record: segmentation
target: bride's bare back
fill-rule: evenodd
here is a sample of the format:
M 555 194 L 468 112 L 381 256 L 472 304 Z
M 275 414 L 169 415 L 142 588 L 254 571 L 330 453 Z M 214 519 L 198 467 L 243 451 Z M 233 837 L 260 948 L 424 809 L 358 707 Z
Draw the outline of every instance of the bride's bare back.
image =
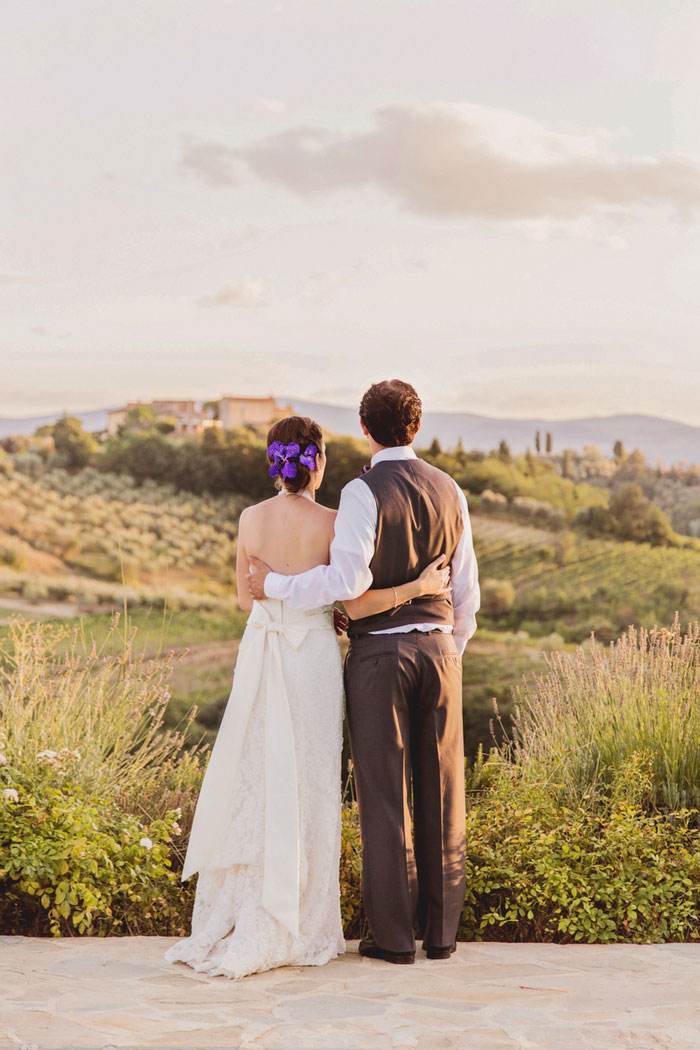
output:
M 273 571 L 288 575 L 298 574 L 322 564 L 328 564 L 330 559 L 330 546 L 333 536 L 336 512 L 298 494 L 284 493 L 249 508 L 242 513 L 239 525 L 237 569 L 239 604 L 244 611 L 253 608 L 246 578 L 250 556 L 255 557 L 266 563 Z

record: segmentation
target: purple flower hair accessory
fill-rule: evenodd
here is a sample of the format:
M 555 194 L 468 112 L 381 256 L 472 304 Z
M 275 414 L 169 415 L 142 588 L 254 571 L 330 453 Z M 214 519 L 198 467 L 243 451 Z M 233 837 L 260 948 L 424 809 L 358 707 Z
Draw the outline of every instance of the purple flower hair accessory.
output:
M 299 456 L 299 462 L 308 467 L 312 471 L 316 469 L 316 457 L 318 453 L 318 447 L 314 444 L 309 444 L 304 451 L 304 453 Z
M 273 461 L 268 470 L 271 477 L 276 477 L 281 475 L 283 479 L 292 479 L 296 477 L 298 470 L 297 465 L 293 460 L 300 456 L 300 445 L 294 441 L 286 445 L 276 440 L 268 448 L 268 457 Z

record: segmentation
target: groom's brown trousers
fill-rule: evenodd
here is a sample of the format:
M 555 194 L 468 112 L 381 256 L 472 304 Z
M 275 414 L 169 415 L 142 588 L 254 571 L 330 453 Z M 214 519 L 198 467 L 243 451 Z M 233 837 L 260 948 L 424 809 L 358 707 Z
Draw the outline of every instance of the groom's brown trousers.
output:
M 451 633 L 414 631 L 400 634 L 368 634 L 352 639 L 345 666 L 347 713 L 363 845 L 363 899 L 369 926 L 376 943 L 388 951 L 405 952 L 415 950 L 414 917 L 425 946 L 445 947 L 454 942 L 465 894 L 465 813 L 461 662 Z

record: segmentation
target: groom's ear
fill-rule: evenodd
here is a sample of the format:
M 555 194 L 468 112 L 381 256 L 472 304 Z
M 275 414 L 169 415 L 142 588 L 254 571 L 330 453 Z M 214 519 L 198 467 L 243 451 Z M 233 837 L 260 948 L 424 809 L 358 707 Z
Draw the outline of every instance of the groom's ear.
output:
M 369 432 L 367 427 L 362 419 L 360 419 L 360 423 L 361 429 L 363 433 L 365 436 L 369 436 Z

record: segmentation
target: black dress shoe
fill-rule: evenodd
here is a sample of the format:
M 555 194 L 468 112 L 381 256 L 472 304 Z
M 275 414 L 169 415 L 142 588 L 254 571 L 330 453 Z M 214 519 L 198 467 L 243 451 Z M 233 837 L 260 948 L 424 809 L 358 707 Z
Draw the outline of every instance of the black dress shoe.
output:
M 359 944 L 359 952 L 362 956 L 385 961 L 396 964 L 413 964 L 415 961 L 415 951 L 409 952 L 394 952 L 380 947 L 370 936 L 361 940 Z
M 456 950 L 456 942 L 453 942 L 452 945 L 445 947 L 425 947 L 426 954 L 428 959 L 441 960 L 448 959 Z

